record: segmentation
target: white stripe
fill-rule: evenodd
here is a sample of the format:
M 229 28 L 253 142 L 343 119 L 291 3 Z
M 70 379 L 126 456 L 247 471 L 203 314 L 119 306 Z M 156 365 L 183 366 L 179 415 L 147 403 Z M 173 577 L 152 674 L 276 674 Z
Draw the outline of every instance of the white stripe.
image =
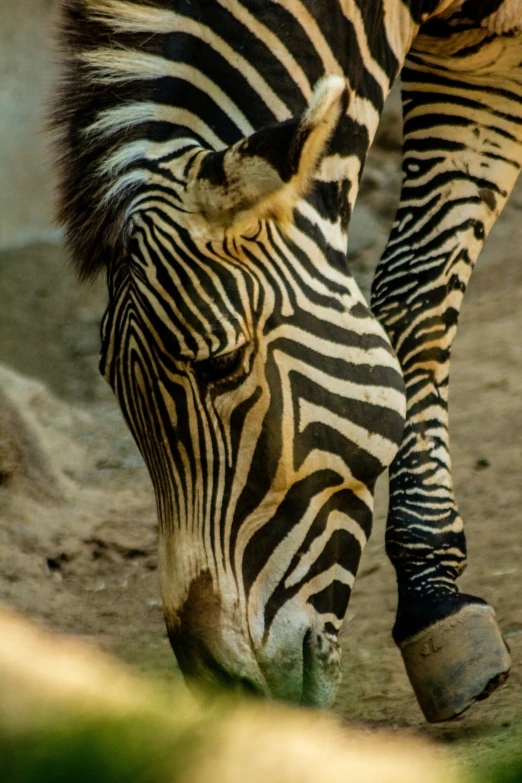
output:
M 107 24 L 116 30 L 123 32 L 148 32 L 152 34 L 185 33 L 193 36 L 207 44 L 218 53 L 233 67 L 243 75 L 262 100 L 273 112 L 279 121 L 287 120 L 291 113 L 288 106 L 280 99 L 249 61 L 217 35 L 208 26 L 170 10 L 137 5 L 119 0 L 89 0 L 89 5 L 92 10 L 92 17 Z
M 82 53 L 81 58 L 99 72 L 98 79 L 104 82 L 119 82 L 134 79 L 155 79 L 167 76 L 184 80 L 207 94 L 237 126 L 243 135 L 247 136 L 253 133 L 254 129 L 241 110 L 219 86 L 207 76 L 196 68 L 183 62 L 172 61 L 165 58 L 143 52 L 114 49 L 106 48 Z
M 335 532 L 341 530 L 348 532 L 356 539 L 360 546 L 362 552 L 367 542 L 367 539 L 359 523 L 346 514 L 334 509 L 329 515 L 325 530 L 322 535 L 318 536 L 313 540 L 309 550 L 301 556 L 300 560 L 297 566 L 285 581 L 285 588 L 288 589 L 305 578 L 310 569 L 323 552 L 330 539 Z

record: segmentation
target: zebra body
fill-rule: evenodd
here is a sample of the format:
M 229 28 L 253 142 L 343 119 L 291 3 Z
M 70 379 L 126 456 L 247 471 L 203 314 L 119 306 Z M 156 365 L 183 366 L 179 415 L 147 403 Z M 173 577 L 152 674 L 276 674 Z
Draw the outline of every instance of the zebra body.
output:
M 401 599 L 397 641 L 422 625 L 409 606 L 443 594 L 443 602 L 460 601 L 454 582 L 464 563 L 464 539 L 451 488 L 446 412 L 447 363 L 462 294 L 472 263 L 516 176 L 520 162 L 519 3 L 381 0 L 316 2 L 312 0 L 127 2 L 122 0 L 66 0 L 62 32 L 68 68 L 55 113 L 62 159 L 61 216 L 81 276 L 106 268 L 110 301 L 103 321 L 101 370 L 114 390 L 151 473 L 160 518 L 160 579 L 169 636 L 183 671 L 219 681 L 238 681 L 261 692 L 303 702 L 330 704 L 339 679 L 338 634 L 372 518 L 374 481 L 394 457 L 388 547 L 397 569 Z M 364 161 L 387 95 L 408 53 L 405 176 L 401 208 L 373 287 L 374 307 L 388 333 L 368 309 L 346 265 L 347 230 Z M 478 122 L 479 136 L 466 114 L 469 90 L 479 91 L 485 112 L 498 117 L 498 124 Z M 434 88 L 446 79 L 460 97 L 445 127 L 446 102 Z M 489 73 L 493 81 L 509 69 L 510 88 L 489 87 Z M 502 148 L 486 149 L 499 136 L 509 140 L 509 156 Z M 431 128 L 442 127 L 442 157 L 436 135 L 430 148 Z M 406 377 L 408 418 L 401 446 L 406 402 L 402 374 Z M 441 236 L 443 252 L 431 252 Z

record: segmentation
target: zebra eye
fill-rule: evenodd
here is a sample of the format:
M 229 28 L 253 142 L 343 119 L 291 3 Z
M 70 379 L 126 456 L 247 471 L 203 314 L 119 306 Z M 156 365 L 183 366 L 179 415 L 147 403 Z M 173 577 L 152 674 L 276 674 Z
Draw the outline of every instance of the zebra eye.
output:
M 194 363 L 194 368 L 199 375 L 209 382 L 222 380 L 232 375 L 240 366 L 242 362 L 244 354 L 244 347 L 241 347 L 231 352 Z

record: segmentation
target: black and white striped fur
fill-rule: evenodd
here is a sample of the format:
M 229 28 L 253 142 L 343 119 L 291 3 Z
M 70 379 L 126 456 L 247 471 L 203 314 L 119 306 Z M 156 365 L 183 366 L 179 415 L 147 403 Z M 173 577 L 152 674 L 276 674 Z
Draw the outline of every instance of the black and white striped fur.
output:
M 338 634 L 362 551 L 371 529 L 374 482 L 400 446 L 405 408 L 402 371 L 407 381 L 408 417 L 400 452 L 393 465 L 388 549 L 397 569 L 401 599 L 397 641 L 447 612 L 461 599 L 454 584 L 465 558 L 464 538 L 452 491 L 447 434 L 447 367 L 461 299 L 474 259 L 519 170 L 522 120 L 518 0 L 475 2 L 376 0 L 172 0 L 168 2 L 126 2 L 122 0 L 66 0 L 62 31 L 66 70 L 54 111 L 61 165 L 61 217 L 80 276 L 86 278 L 106 269 L 110 300 L 103 324 L 102 371 L 112 386 L 152 475 L 160 520 L 160 575 L 168 631 L 182 670 L 298 701 L 326 704 L 332 700 L 339 677 Z M 347 231 L 361 172 L 385 99 L 409 51 L 405 73 L 405 176 L 401 207 L 374 284 L 373 305 L 390 339 L 367 307 L 346 266 Z

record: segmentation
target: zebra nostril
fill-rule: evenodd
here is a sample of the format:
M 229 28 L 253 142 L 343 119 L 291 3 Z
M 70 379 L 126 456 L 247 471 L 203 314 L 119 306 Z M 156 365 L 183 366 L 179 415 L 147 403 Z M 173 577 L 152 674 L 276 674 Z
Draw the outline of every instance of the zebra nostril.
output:
M 306 672 L 307 664 L 309 663 L 312 652 L 312 629 L 308 627 L 308 629 L 304 635 L 302 644 L 303 650 L 303 668 Z

